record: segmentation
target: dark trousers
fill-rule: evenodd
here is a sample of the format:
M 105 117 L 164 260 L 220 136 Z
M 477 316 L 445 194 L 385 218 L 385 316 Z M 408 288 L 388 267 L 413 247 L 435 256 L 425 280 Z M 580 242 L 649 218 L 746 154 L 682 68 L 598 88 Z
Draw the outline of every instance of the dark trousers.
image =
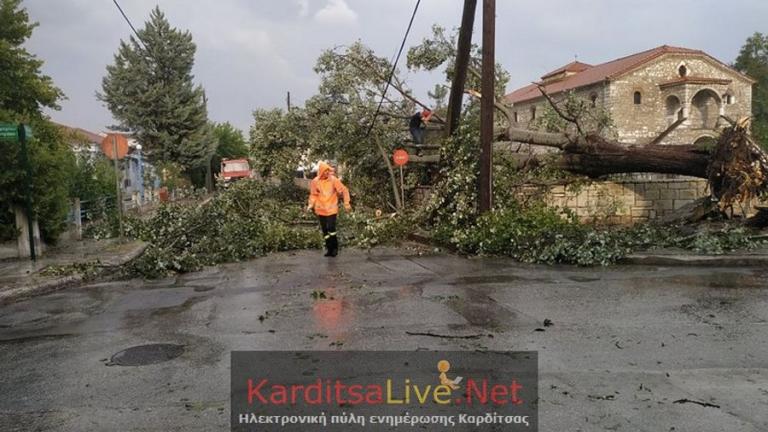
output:
M 338 242 L 336 228 L 337 215 L 331 215 L 329 216 L 318 216 L 324 238 L 327 255 L 334 256 L 338 253 Z
M 412 136 L 414 144 L 423 144 L 424 138 L 424 131 L 421 127 L 417 127 L 415 128 L 413 127 L 409 129 Z

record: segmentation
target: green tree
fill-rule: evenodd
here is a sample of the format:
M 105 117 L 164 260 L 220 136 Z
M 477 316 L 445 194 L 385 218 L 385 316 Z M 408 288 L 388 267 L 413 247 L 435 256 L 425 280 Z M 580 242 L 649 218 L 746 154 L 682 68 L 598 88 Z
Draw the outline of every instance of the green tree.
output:
M 250 152 L 256 170 L 262 177 L 276 177 L 286 180 L 292 178 L 298 167 L 304 154 L 309 150 L 309 134 L 308 119 L 305 114 L 305 110 L 301 108 L 294 108 L 290 112 L 286 112 L 281 109 L 259 109 L 253 112 L 254 122 L 250 130 Z
M 112 162 L 104 156 L 100 155 L 85 155 L 77 159 L 77 169 L 72 179 L 72 196 L 80 198 L 83 201 L 95 201 L 107 199 L 114 199 L 116 194 L 115 187 L 115 174 Z
M 206 182 L 206 176 L 210 175 L 214 177 L 220 173 L 222 159 L 247 158 L 249 152 L 247 143 L 243 135 L 242 131 L 236 128 L 228 122 L 211 124 L 212 135 L 215 143 L 215 151 L 210 160 L 210 173 L 205 165 L 188 171 L 193 186 L 200 188 L 209 186 Z
M 217 175 L 220 171 L 220 167 L 222 159 L 246 158 L 249 154 L 248 145 L 243 135 L 242 131 L 236 128 L 226 121 L 225 123 L 218 123 L 213 125 L 213 134 L 217 143 L 216 151 L 212 159 L 212 172 Z
M 430 37 L 426 38 L 419 44 L 409 49 L 407 59 L 408 67 L 413 70 L 421 70 L 433 71 L 442 67 L 447 85 L 452 82 L 455 70 L 455 65 L 458 31 L 454 31 L 450 36 L 442 26 L 434 25 L 432 29 L 433 33 Z M 472 43 L 470 53 L 469 72 L 465 86 L 466 88 L 480 90 L 481 86 L 481 78 L 480 74 L 482 61 L 482 55 L 481 48 Z M 500 64 L 496 62 L 495 79 L 495 91 L 497 97 L 503 96 L 510 76 Z M 436 89 L 435 93 L 440 96 Z
M 140 41 L 131 36 L 129 42 L 121 41 L 114 63 L 107 67 L 107 75 L 103 78 L 102 87 L 103 93 L 98 95 L 120 123 L 120 128 L 131 131 L 142 145 L 147 156 L 152 162 L 172 162 L 188 169 L 201 166 L 208 162 L 215 149 L 216 144 L 207 116 L 206 98 L 202 87 L 194 84 L 192 72 L 196 47 L 189 32 L 173 28 L 157 6 L 152 12 L 143 29 L 138 31 Z
M 7 118 L 12 117 L 29 120 L 33 117 L 40 118 L 41 108 L 58 108 L 57 102 L 63 97 L 62 91 L 53 85 L 52 79 L 40 71 L 43 62 L 27 51 L 23 46 L 24 42 L 30 37 L 34 29 L 39 24 L 30 22 L 26 9 L 20 8 L 21 0 L 0 0 L 0 114 Z
M 757 80 L 756 84 L 753 88 L 752 100 L 753 132 L 754 136 L 761 142 L 764 147 L 768 148 L 768 36 L 757 32 L 747 39 L 736 60 L 734 66 L 740 71 Z
M 22 47 L 38 23 L 30 22 L 27 11 L 20 7 L 20 0 L 0 0 L 0 122 L 31 124 L 33 138 L 28 141 L 29 157 L 33 177 L 32 190 L 34 216 L 38 219 L 43 237 L 47 242 L 54 242 L 63 229 L 71 190 L 71 177 L 75 170 L 75 159 L 72 150 L 65 142 L 60 130 L 41 113 L 44 108 L 58 109 L 57 103 L 63 96 L 61 90 L 54 86 L 51 78 L 41 73 L 42 62 Z M 0 211 L 3 215 L 0 219 L 7 227 L 13 219 L 9 215 L 10 207 L 23 204 L 26 181 L 26 174 L 19 163 L 20 147 L 18 143 L 9 141 L 0 141 L 0 198 Z M 3 229 L 6 234 L 11 230 Z
M 213 133 L 217 141 L 216 154 L 219 158 L 238 158 L 247 157 L 248 153 L 248 146 L 241 130 L 237 129 L 226 121 L 225 123 L 218 123 L 213 126 Z

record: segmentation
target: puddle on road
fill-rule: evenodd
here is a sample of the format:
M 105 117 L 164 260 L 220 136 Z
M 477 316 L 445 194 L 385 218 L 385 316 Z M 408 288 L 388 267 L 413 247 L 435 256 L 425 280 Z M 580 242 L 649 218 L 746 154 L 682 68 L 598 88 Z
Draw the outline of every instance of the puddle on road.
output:
M 469 324 L 489 330 L 494 331 L 502 331 L 512 328 L 514 323 L 518 320 L 517 314 L 501 305 L 489 296 L 478 293 L 472 293 L 467 297 L 451 296 L 444 303 L 455 312 L 462 316 Z
M 568 279 L 575 282 L 583 283 L 596 282 L 601 280 L 602 279 L 598 277 L 584 276 L 575 275 L 577 276 L 570 276 L 566 279 Z
M 140 366 L 161 363 L 171 360 L 183 354 L 184 350 L 184 346 L 175 344 L 149 344 L 129 348 L 114 354 L 106 365 L 109 366 Z

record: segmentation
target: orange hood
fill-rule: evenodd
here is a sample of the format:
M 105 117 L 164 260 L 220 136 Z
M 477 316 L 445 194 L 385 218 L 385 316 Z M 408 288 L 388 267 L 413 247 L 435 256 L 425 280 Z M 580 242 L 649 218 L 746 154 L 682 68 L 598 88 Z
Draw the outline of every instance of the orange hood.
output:
M 322 176 L 325 172 L 331 172 L 333 171 L 332 167 L 328 164 L 322 161 L 321 160 L 318 164 L 318 172 L 317 174 L 318 178 Z

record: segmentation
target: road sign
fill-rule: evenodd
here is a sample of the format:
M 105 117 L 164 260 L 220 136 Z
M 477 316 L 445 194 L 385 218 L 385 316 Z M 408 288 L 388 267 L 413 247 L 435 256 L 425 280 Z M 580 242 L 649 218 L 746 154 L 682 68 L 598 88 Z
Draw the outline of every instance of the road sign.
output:
M 396 166 L 402 166 L 404 165 L 408 162 L 409 158 L 409 154 L 404 150 L 402 149 L 398 149 L 394 151 L 393 156 L 393 160 Z
M 18 140 L 18 125 L 14 124 L 4 123 L 0 123 L 0 139 L 16 141 Z
M 17 124 L 7 123 L 0 123 L 0 139 L 18 142 L 19 140 L 19 127 Z M 26 125 L 23 126 L 25 133 L 25 138 L 28 139 L 32 137 L 32 131 L 30 127 Z
M 115 153 L 118 160 L 124 158 L 128 152 L 128 143 L 126 138 L 123 134 L 110 133 L 102 140 L 101 147 L 104 154 L 110 159 L 115 159 Z

